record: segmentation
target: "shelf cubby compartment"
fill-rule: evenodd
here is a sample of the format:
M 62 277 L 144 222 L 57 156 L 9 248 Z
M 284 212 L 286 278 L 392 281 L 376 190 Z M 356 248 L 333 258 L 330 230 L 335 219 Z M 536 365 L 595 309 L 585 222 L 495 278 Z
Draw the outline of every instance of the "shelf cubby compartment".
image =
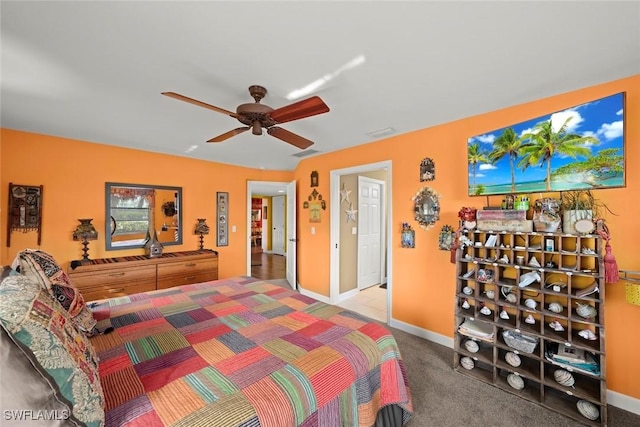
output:
M 588 400 L 592 402 L 600 404 L 601 403 L 600 386 L 600 380 L 574 371 L 571 371 L 559 366 L 545 363 L 544 381 L 545 385 L 565 393 L 569 392 L 574 396 L 578 398 Z M 574 379 L 574 383 L 573 386 L 565 386 L 559 383 L 555 380 L 554 375 L 557 370 L 564 370 L 570 372 Z
M 533 378 L 539 378 L 541 371 L 540 365 L 541 361 L 526 353 L 522 353 L 514 349 L 499 349 L 496 364 L 497 367 L 505 370 L 510 370 L 524 377 Z M 506 361 L 506 355 L 510 352 L 516 354 L 520 361 L 520 366 L 513 366 Z
M 543 405 L 551 409 L 570 417 L 579 422 L 589 426 L 595 426 L 606 425 L 606 404 L 599 404 L 595 402 L 590 402 L 598 408 L 599 416 L 596 420 L 591 420 L 582 415 L 578 410 L 577 405 L 580 399 L 574 395 L 571 390 L 563 391 L 551 387 L 545 386 L 543 391 L 544 391 Z
M 537 402 L 541 402 L 541 385 L 537 378 L 521 375 L 517 372 L 510 369 L 500 369 L 496 381 L 496 386 L 506 391 L 517 395 L 529 400 Z M 513 387 L 509 384 L 507 379 L 510 374 L 520 375 L 524 383 L 524 388 L 519 390 Z

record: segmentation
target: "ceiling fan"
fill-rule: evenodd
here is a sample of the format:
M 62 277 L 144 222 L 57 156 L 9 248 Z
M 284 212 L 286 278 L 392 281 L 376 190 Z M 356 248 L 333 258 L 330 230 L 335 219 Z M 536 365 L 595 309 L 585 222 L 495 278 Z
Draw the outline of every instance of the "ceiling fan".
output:
M 251 129 L 254 135 L 261 135 L 264 127 L 268 134 L 301 149 L 309 148 L 313 142 L 296 134 L 275 125 L 329 112 L 329 108 L 317 95 L 286 106 L 274 109 L 259 102 L 268 93 L 264 87 L 254 84 L 248 88 L 250 94 L 256 102 L 238 105 L 235 113 L 173 92 L 161 92 L 164 95 L 225 114 L 236 119 L 245 125 L 232 130 L 210 139 L 206 142 L 220 142 Z

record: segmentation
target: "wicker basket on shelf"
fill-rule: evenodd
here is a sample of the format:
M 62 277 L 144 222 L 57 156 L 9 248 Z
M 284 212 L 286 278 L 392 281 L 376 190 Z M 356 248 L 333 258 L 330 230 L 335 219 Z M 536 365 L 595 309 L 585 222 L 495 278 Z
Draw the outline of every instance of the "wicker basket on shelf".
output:
M 533 353 L 538 343 L 539 339 L 536 337 L 529 336 L 512 330 L 506 330 L 502 333 L 506 344 L 510 347 L 522 352 L 527 353 Z

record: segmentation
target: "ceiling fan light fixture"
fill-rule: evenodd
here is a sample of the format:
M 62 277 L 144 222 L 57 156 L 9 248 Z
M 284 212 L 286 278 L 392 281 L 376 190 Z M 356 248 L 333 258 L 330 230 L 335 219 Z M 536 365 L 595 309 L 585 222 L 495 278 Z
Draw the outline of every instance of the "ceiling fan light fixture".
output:
M 261 123 L 257 120 L 255 120 L 252 124 L 252 133 L 255 135 L 262 135 L 262 128 Z

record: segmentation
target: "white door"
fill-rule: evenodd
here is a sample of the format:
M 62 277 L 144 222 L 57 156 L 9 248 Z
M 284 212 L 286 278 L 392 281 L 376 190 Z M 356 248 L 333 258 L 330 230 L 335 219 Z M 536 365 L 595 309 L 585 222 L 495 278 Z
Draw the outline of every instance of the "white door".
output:
M 382 279 L 382 214 L 384 182 L 358 175 L 358 210 L 357 215 L 358 251 L 357 255 L 358 263 L 358 289 L 363 289 L 381 283 Z
M 289 284 L 293 289 L 297 289 L 296 266 L 297 244 L 296 217 L 296 181 L 291 181 L 287 186 L 287 207 L 286 230 L 287 240 L 286 263 L 286 278 Z
M 276 196 L 272 198 L 272 253 L 280 255 L 285 255 L 285 196 Z

